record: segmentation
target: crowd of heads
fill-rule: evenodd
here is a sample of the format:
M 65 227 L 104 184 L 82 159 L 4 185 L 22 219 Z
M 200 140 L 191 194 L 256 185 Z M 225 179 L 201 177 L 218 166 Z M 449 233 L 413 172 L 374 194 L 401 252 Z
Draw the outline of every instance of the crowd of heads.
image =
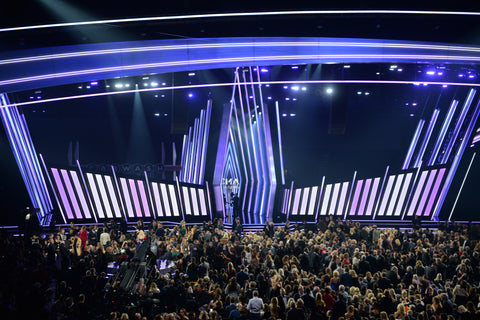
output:
M 188 226 L 184 223 L 167 228 L 157 221 L 144 223 L 140 219 L 133 230 L 128 231 L 126 223 L 111 221 L 102 225 L 61 227 L 49 233 L 16 238 L 3 232 L 0 236 L 1 263 L 0 304 L 2 319 L 162 319 L 166 320 L 193 319 L 205 320 L 240 319 L 296 320 L 349 319 L 353 320 L 376 319 L 428 320 L 479 319 L 480 244 L 470 225 L 440 223 L 435 229 L 383 229 L 350 221 L 322 219 L 316 224 L 276 225 L 267 222 L 261 231 L 248 233 L 237 227 L 231 232 L 218 220 Z M 120 266 L 132 267 L 137 251 L 148 239 L 148 255 L 154 261 L 168 261 L 169 268 L 162 269 L 158 263 L 149 265 L 133 279 L 136 284 L 127 290 L 121 287 Z

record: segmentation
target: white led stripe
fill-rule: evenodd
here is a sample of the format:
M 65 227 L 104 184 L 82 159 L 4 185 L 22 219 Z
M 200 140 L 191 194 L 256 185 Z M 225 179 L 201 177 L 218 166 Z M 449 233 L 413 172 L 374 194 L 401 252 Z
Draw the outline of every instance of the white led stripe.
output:
M 407 216 L 412 216 L 417 205 L 423 186 L 428 173 L 428 171 L 423 171 L 420 177 L 419 183 L 417 184 L 414 196 L 409 208 Z
M 312 189 L 309 204 L 308 210 L 307 214 L 309 215 L 313 215 L 314 213 L 315 206 L 318 190 L 319 189 L 318 186 L 317 186 L 312 187 Z
M 76 196 L 71 183 L 70 178 L 67 171 L 63 169 L 60 170 L 60 171 L 63 178 L 64 182 L 67 187 L 66 189 L 72 203 L 75 215 L 77 219 L 79 219 L 83 218 Z
M 327 213 L 327 212 L 332 186 L 331 184 L 327 184 L 325 190 L 325 194 L 322 204 L 320 215 L 326 215 Z
M 94 198 L 95 208 L 96 206 L 98 217 L 100 218 L 104 218 L 105 216 L 101 203 L 101 202 L 98 191 L 96 187 L 94 178 L 92 174 L 91 173 L 87 173 L 87 179 Z
M 172 185 L 168 185 L 170 194 L 170 197 L 172 201 L 173 213 L 174 216 L 180 216 L 179 211 L 177 198 L 175 192 L 174 186 Z
M 153 188 L 154 197 L 157 210 L 157 213 L 159 217 L 163 217 L 164 216 L 161 202 L 160 197 L 159 190 L 159 186 L 157 183 L 153 182 L 152 184 Z
M 373 211 L 373 208 L 375 204 L 375 199 L 377 194 L 378 186 L 379 188 L 380 178 L 378 177 L 374 179 L 373 187 L 369 197 L 367 208 L 365 215 L 369 216 L 372 215 Z
M 192 201 L 193 211 L 194 215 L 198 216 L 200 213 L 199 214 L 198 201 L 196 191 L 196 189 L 194 188 L 190 188 L 190 192 L 192 197 Z
M 108 218 L 112 218 L 113 216 L 112 210 L 111 208 L 104 184 L 102 177 L 100 174 L 96 174 L 95 177 L 97 181 L 100 191 L 102 197 L 101 198 L 103 202 L 105 209 L 106 215 Z
M 121 212 L 118 200 L 114 189 L 112 180 L 110 176 L 105 176 L 107 187 L 113 206 L 114 212 L 115 217 L 120 218 L 121 218 Z
M 389 216 L 393 215 L 394 206 L 395 206 L 402 183 L 403 182 L 404 174 L 400 174 L 397 178 L 395 184 L 395 186 L 393 191 L 392 196 L 388 205 L 386 215 Z
M 122 187 L 123 194 L 126 204 L 127 209 L 127 213 L 128 217 L 132 218 L 135 217 L 131 201 L 128 189 L 127 182 L 125 178 L 120 178 L 121 187 Z
M 394 175 L 390 175 L 388 180 L 386 189 L 385 190 L 380 208 L 378 212 L 377 216 L 383 216 L 385 212 L 386 207 L 390 194 L 393 184 L 395 177 Z
M 342 186 L 339 203 L 338 205 L 337 214 L 341 215 L 342 213 L 343 215 L 346 199 L 346 195 L 348 190 L 349 184 L 349 182 L 344 182 L 342 185 Z
M 184 186 L 182 186 L 182 191 L 184 200 L 185 208 L 185 214 L 188 215 L 192 215 L 192 211 L 191 210 L 189 197 L 188 188 Z
M 338 196 L 339 194 L 341 184 L 340 183 L 336 183 L 334 186 L 332 198 L 332 200 L 330 204 L 328 212 L 329 212 L 329 215 L 333 215 L 337 214 L 336 209 Z
M 137 185 L 139 190 L 141 201 L 142 199 L 141 203 L 146 217 L 150 217 L 151 215 L 148 201 L 145 190 L 144 183 L 142 180 L 137 180 Z
M 395 209 L 394 216 L 400 216 L 402 211 L 402 210 L 406 197 L 409 187 L 411 179 L 413 175 L 412 173 L 408 173 L 405 180 L 397 205 Z
M 438 170 L 431 170 L 426 185 L 421 197 L 421 200 L 418 206 L 416 213 L 416 215 L 422 215 L 426 204 L 427 199 L 429 198 L 428 196 L 432 187 L 437 171 Z
M 301 215 L 306 215 L 308 199 L 310 192 L 310 188 L 308 187 L 303 189 L 302 201 L 299 213 Z
M 85 214 L 85 217 L 90 220 L 91 216 L 90 209 L 88 205 L 82 188 L 77 175 L 76 171 L 71 170 L 70 173 L 72 177 L 76 191 L 79 196 L 81 205 L 82 205 L 82 209 Z
M 161 21 L 182 20 L 202 19 L 223 18 L 259 17 L 276 16 L 303 15 L 349 15 L 372 14 L 376 15 L 381 14 L 404 15 L 431 15 L 472 16 L 479 16 L 480 12 L 458 11 L 408 10 L 296 10 L 294 11 L 277 11 L 255 12 L 238 12 L 185 15 L 146 17 L 115 19 L 84 21 L 71 22 L 65 23 L 47 24 L 4 28 L 0 29 L 0 32 L 7 32 L 27 30 L 66 27 L 92 25 L 137 22 Z
M 291 215 L 297 215 L 298 213 L 300 198 L 301 193 L 302 189 L 296 189 L 295 191 L 293 207 Z
M 206 203 L 206 199 L 204 190 L 203 189 L 199 189 L 199 198 L 201 210 L 201 215 L 203 216 L 207 216 L 208 214 Z
M 172 216 L 172 212 L 171 211 L 168 197 L 167 193 L 167 189 L 165 184 L 161 183 L 160 186 L 162 194 L 163 201 L 165 208 L 165 215 L 168 216 Z

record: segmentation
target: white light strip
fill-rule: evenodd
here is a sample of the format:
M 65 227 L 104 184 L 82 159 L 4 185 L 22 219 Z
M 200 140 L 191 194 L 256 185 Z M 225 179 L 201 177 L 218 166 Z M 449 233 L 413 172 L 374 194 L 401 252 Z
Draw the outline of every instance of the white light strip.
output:
M 139 92 L 147 92 L 189 89 L 219 87 L 229 87 L 237 84 L 230 82 L 228 83 L 214 83 L 190 85 L 176 86 L 153 88 L 146 88 L 127 90 L 103 92 L 89 94 L 68 96 L 46 99 L 21 102 L 8 104 L 0 106 L 0 108 L 4 108 L 16 106 L 26 106 L 54 102 L 87 98 L 91 98 L 114 95 L 127 94 Z M 251 84 L 264 85 L 268 84 L 273 85 L 304 84 L 384 84 L 388 84 L 411 85 L 420 83 L 430 85 L 466 86 L 467 87 L 480 87 L 480 83 L 441 82 L 425 81 L 420 82 L 416 81 L 401 81 L 379 80 L 304 80 L 302 81 L 273 81 L 249 82 L 241 83 L 247 85 Z
M 317 186 L 312 187 L 312 189 L 309 204 L 308 210 L 307 214 L 309 215 L 313 215 L 314 213 L 315 206 L 318 190 L 318 186 Z
M 95 177 L 99 187 L 101 195 L 102 195 L 101 199 L 102 199 L 105 209 L 106 215 L 108 218 L 113 218 L 113 214 L 112 211 L 107 194 L 102 177 L 100 174 L 95 174 Z
M 102 207 L 101 202 L 98 191 L 96 187 L 94 178 L 92 174 L 90 173 L 86 173 L 87 177 L 94 200 L 95 206 L 97 210 L 98 217 L 101 218 L 105 218 L 105 215 Z
M 403 180 L 403 179 L 405 175 L 404 174 L 400 174 L 397 178 L 395 184 L 394 190 L 393 191 L 392 196 L 388 205 L 386 215 L 389 216 L 393 215 L 393 212 L 400 190 Z
M 126 204 L 127 210 L 127 214 L 129 218 L 133 218 L 135 217 L 130 197 L 128 190 L 127 182 L 125 178 L 120 178 L 120 181 L 124 197 Z
M 407 216 L 412 216 L 417 205 L 421 192 L 423 188 L 424 183 L 428 173 L 428 171 L 423 171 L 420 177 L 420 179 L 418 184 L 416 187 L 415 193 L 413 199 L 411 203 L 408 211 Z
M 423 212 L 431 189 L 436 176 L 437 170 L 431 170 L 426 185 L 421 197 L 421 200 L 418 206 L 416 213 L 417 217 L 423 215 Z
M 332 200 L 330 204 L 328 212 L 329 212 L 329 215 L 335 215 L 337 214 L 336 209 L 337 205 L 337 201 L 340 190 L 341 183 L 336 183 L 334 186 Z
M 141 203 L 146 217 L 150 217 L 151 215 L 148 201 L 145 190 L 144 183 L 142 180 L 137 180 L 137 185 L 139 190 L 140 196 L 142 203 Z
M 160 198 L 159 189 L 159 187 L 157 183 L 153 182 L 152 184 L 155 202 L 157 210 L 157 213 L 158 217 L 162 217 L 164 216 Z
M 69 196 L 71 203 L 72 203 L 74 212 L 77 219 L 82 219 L 83 217 L 76 197 L 75 192 L 72 187 L 71 181 L 67 171 L 61 168 L 60 172 L 66 186 L 67 192 Z
M 286 47 L 318 47 L 321 43 L 321 47 L 377 48 L 395 48 L 412 50 L 415 49 L 423 50 L 452 51 L 462 51 L 475 53 L 480 52 L 480 48 L 476 47 L 445 45 L 420 44 L 416 43 L 383 43 L 370 42 L 314 41 L 257 41 L 259 42 L 207 43 L 203 43 L 183 45 L 182 44 L 170 45 L 147 46 L 143 47 L 109 49 L 82 51 L 63 53 L 42 55 L 0 60 L 0 65 L 34 62 L 59 59 L 82 57 L 111 54 L 141 53 L 148 52 L 178 50 L 207 49 L 230 48 Z
M 337 214 L 339 215 L 343 215 L 345 205 L 347 190 L 348 192 L 349 182 L 344 182 L 342 185 L 342 186 L 339 203 L 338 205 Z
M 360 205 L 358 210 L 357 215 L 364 215 L 364 213 L 369 193 L 372 180 L 373 179 L 366 179 L 365 182 L 364 191 L 363 189 L 362 195 L 360 201 Z
M 395 176 L 393 175 L 389 177 L 385 191 L 380 208 L 379 212 L 378 210 L 377 216 L 382 216 L 384 215 L 386 206 L 389 199 L 390 194 L 393 183 L 395 179 Z
M 365 215 L 368 216 L 372 215 L 378 188 L 380 182 L 380 178 L 378 177 L 374 179 L 372 190 L 369 197 L 367 208 Z
M 105 176 L 106 183 L 108 192 L 113 205 L 114 213 L 115 217 L 117 218 L 121 218 L 121 212 L 118 200 L 114 189 L 112 180 L 110 176 Z
M 190 201 L 189 197 L 188 188 L 184 186 L 182 186 L 182 189 L 185 206 L 185 214 L 188 215 L 192 215 L 192 213 L 190 205 Z
M 299 204 L 300 200 L 300 197 L 302 189 L 296 189 L 295 192 L 293 207 L 291 215 L 297 215 L 298 213 Z
M 465 175 L 462 181 L 462 183 L 458 192 L 453 206 L 449 216 L 448 221 L 452 220 L 451 219 L 457 203 L 461 193 L 463 189 L 463 187 L 467 178 L 471 167 L 476 155 L 476 152 L 475 152 L 472 157 L 468 167 Z
M 160 186 L 162 194 L 163 201 L 165 208 L 165 212 L 166 216 L 172 216 L 168 197 L 167 193 L 167 189 L 165 184 L 161 183 Z
M 203 189 L 199 189 L 199 198 L 201 210 L 201 215 L 204 216 L 208 216 L 208 213 L 206 203 L 205 193 Z
M 407 193 L 410 183 L 411 179 L 413 175 L 412 173 L 408 173 L 406 176 L 406 178 L 400 194 L 400 196 L 394 212 L 394 216 L 400 216 L 402 211 L 403 206 L 406 198 Z
M 172 201 L 173 211 L 173 215 L 176 216 L 180 216 L 178 205 L 177 197 L 176 196 L 175 192 L 174 185 L 168 185 L 170 194 L 170 197 Z
M 440 15 L 463 16 L 479 16 L 480 12 L 459 11 L 407 10 L 297 10 L 293 11 L 242 12 L 196 14 L 192 15 L 159 16 L 153 17 L 143 17 L 131 18 L 82 21 L 63 23 L 35 25 L 6 28 L 0 29 L 0 32 L 7 32 L 29 30 L 37 29 L 56 28 L 78 26 L 107 24 L 141 22 L 160 21 L 185 20 L 201 19 L 224 18 L 258 17 L 277 16 L 302 15 L 361 15 L 365 14 L 370 15 L 379 15 L 383 14 L 400 15 Z
M 306 215 L 308 200 L 310 192 L 310 188 L 308 187 L 303 189 L 302 202 L 299 213 L 301 215 Z
M 77 172 L 72 170 L 70 170 L 70 172 L 75 188 L 80 199 L 81 206 L 86 218 L 89 219 L 91 218 L 91 215 L 89 207 L 86 200 L 85 195 L 82 188 L 78 178 Z
M 350 209 L 349 215 L 356 215 L 357 207 L 360 195 L 363 185 L 364 180 L 358 180 L 356 186 L 354 195 Z M 353 185 L 352 186 L 353 188 Z
M 196 216 L 200 215 L 198 203 L 198 198 L 196 193 L 196 189 L 194 188 L 190 188 L 190 192 L 192 199 L 193 212 L 195 216 Z
M 331 184 L 327 184 L 325 190 L 325 195 L 322 204 L 320 215 L 324 216 L 325 215 L 327 214 L 327 210 L 331 192 L 332 186 Z

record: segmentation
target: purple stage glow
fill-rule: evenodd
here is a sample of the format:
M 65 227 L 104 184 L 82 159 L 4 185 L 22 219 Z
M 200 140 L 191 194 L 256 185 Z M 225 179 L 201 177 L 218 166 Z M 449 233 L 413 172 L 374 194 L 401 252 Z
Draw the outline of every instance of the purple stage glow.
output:
M 411 203 L 410 204 L 407 216 L 413 216 L 416 207 L 426 179 L 427 175 L 429 171 L 428 170 L 422 172 L 418 183 L 416 186 L 414 196 Z
M 378 187 L 380 183 L 380 178 L 378 177 L 374 179 L 372 190 L 370 194 L 370 195 L 366 212 L 365 213 L 366 216 L 368 216 L 372 215 L 378 188 Z
M 150 217 L 151 215 L 149 205 L 145 191 L 145 189 L 143 181 L 139 180 L 137 180 L 138 190 L 139 188 L 140 197 L 142 205 L 144 211 L 145 217 Z
M 436 168 L 435 170 L 430 171 L 428 179 L 426 185 L 422 194 L 420 202 L 417 208 L 416 214 L 417 216 L 421 216 L 423 212 L 426 202 L 427 199 L 434 181 L 437 172 Z
M 91 220 L 91 215 L 89 207 L 87 203 L 85 195 L 82 188 L 76 171 L 71 170 L 70 173 L 72 177 L 72 179 L 74 183 L 75 188 L 79 197 L 81 206 L 86 218 Z
M 61 171 L 60 169 L 61 176 L 65 185 L 67 189 L 68 195 L 72 205 L 75 216 L 78 219 L 82 219 L 83 217 L 74 191 L 67 171 L 62 169 Z
M 350 208 L 350 216 L 355 215 L 356 215 L 357 207 L 358 202 L 363 185 L 364 180 L 358 180 L 356 186 L 354 195 L 351 207 Z
M 58 190 L 60 194 L 62 204 L 65 209 L 66 214 L 68 219 L 74 219 L 74 216 L 71 208 L 64 188 L 58 170 L 52 168 L 51 170 Z
M 426 208 L 424 212 L 424 216 L 430 216 L 433 206 L 438 195 L 438 192 L 442 182 L 444 174 L 446 170 L 445 168 L 442 168 L 437 175 L 434 186 L 430 195 Z
M 120 182 L 122 187 L 123 194 L 126 205 L 128 218 L 133 218 L 136 216 L 135 215 L 131 201 L 130 193 L 129 193 L 128 189 L 127 180 L 124 178 L 120 178 Z
M 365 185 L 363 193 L 361 198 L 360 205 L 357 215 L 364 215 L 364 212 L 366 203 L 370 189 L 372 179 L 368 179 L 365 181 Z

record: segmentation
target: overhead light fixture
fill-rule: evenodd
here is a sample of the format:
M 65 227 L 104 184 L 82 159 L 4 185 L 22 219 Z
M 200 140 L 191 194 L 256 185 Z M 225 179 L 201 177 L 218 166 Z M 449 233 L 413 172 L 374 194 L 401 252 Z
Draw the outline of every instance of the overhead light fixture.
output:
M 331 94 L 333 93 L 333 89 L 331 88 L 327 88 L 326 91 L 326 93 L 330 95 Z

